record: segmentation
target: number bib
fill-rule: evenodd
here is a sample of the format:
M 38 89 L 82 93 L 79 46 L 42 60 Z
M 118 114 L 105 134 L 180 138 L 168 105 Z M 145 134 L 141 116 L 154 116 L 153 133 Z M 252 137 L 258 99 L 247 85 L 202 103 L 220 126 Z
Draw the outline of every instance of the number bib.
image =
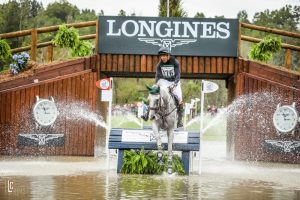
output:
M 175 74 L 174 65 L 164 65 L 160 67 L 162 68 L 161 69 L 163 77 L 166 79 L 174 78 L 175 76 Z

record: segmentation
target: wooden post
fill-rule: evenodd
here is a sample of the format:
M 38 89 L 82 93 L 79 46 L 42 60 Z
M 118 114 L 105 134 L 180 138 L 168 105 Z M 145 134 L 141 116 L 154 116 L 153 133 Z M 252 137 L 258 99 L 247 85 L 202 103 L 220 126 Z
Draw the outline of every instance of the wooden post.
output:
M 96 23 L 96 31 L 95 46 L 95 54 L 98 54 L 99 46 L 98 48 L 99 42 L 99 31 L 98 33 L 99 29 L 98 31 L 99 27 L 97 26 L 99 26 L 98 21 L 99 21 L 97 18 Z
M 237 53 L 237 57 L 240 57 L 241 55 L 241 33 L 242 35 L 241 30 L 241 22 L 239 22 L 238 31 L 238 42 Z
M 34 27 L 32 30 L 31 28 L 31 58 L 30 58 L 31 60 L 36 61 L 37 51 L 37 31 Z
M 53 60 L 53 45 L 51 45 L 47 47 L 47 62 L 52 62 Z
M 285 65 L 284 65 L 286 69 L 291 69 L 291 49 L 289 49 L 287 48 L 285 52 Z

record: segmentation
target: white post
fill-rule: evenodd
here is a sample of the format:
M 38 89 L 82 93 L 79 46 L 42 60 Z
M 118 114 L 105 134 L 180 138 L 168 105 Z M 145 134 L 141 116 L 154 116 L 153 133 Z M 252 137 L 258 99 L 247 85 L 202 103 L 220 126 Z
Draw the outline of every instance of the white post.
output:
M 109 101 L 108 120 L 108 128 L 106 132 L 106 156 L 107 154 L 106 158 L 106 162 L 107 168 L 108 170 L 110 166 L 109 167 L 110 152 L 108 146 L 109 140 L 109 136 L 111 128 L 111 115 L 112 105 L 112 101 Z
M 107 102 L 109 102 L 108 115 L 108 123 L 107 123 L 108 125 L 106 133 L 106 166 L 109 171 L 110 167 L 110 152 L 108 147 L 109 143 L 109 136 L 111 129 L 111 124 L 112 108 L 112 98 L 113 100 L 112 95 L 113 95 L 112 92 L 112 88 L 110 88 L 111 92 L 111 99 Z M 112 85 L 112 78 L 111 80 L 111 87 Z
M 203 120 L 204 112 L 204 97 L 203 86 L 204 82 L 202 81 L 201 99 L 201 103 L 200 120 L 200 141 L 199 156 L 198 171 L 200 175 L 202 171 L 202 155 L 201 157 L 202 151 L 202 143 L 203 127 L 203 122 L 204 118 Z
M 169 17 L 169 11 L 170 9 L 169 4 L 169 0 L 167 0 L 167 17 Z

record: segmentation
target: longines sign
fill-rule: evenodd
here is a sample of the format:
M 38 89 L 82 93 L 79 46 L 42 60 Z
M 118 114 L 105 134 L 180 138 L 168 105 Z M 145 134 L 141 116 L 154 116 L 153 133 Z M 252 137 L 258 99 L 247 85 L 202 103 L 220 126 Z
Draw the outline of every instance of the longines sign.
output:
M 178 18 L 141 17 L 127 17 L 105 16 L 99 16 L 99 53 L 124 54 L 146 54 L 155 55 L 160 47 L 165 46 L 169 47 L 174 55 L 199 56 L 220 56 L 237 57 L 238 32 L 238 19 L 214 19 Z

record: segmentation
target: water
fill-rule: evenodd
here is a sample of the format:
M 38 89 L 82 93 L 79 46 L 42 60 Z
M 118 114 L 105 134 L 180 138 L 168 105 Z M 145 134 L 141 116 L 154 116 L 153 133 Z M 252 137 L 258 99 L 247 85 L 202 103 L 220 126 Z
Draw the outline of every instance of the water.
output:
M 300 165 L 294 164 L 236 161 L 226 160 L 226 141 L 203 141 L 202 164 L 202 175 L 197 175 L 198 163 L 198 153 L 193 153 L 191 166 L 192 170 L 191 174 L 187 176 L 170 175 L 125 175 L 116 173 L 116 155 L 111 156 L 108 169 L 106 165 L 105 157 L 68 157 L 64 156 L 56 157 L 47 156 L 39 157 L 0 157 L 0 199 L 229 199 L 300 199 Z M 247 97 L 243 96 L 235 101 L 222 112 L 204 126 L 207 134 L 209 128 L 218 127 L 222 117 L 234 117 L 243 114 L 250 115 L 246 120 L 260 119 L 258 125 L 266 128 L 270 126 L 269 122 L 262 120 L 264 109 L 273 109 L 279 100 L 272 95 L 264 93 Z M 60 105 L 64 110 L 59 109 L 68 120 L 75 120 L 82 119 L 94 121 L 98 126 L 107 127 L 99 115 L 91 111 L 86 105 L 78 103 Z M 198 122 L 200 118 L 195 118 L 188 126 Z M 261 104 L 265 108 L 259 109 L 256 105 Z
M 112 156 L 110 162 L 110 169 L 106 169 L 105 158 L 79 157 L 51 157 L 23 158 L 1 157 L 0 166 L 0 199 L 229 199 L 300 199 L 300 165 L 272 163 L 232 161 L 225 160 L 225 142 L 208 141 L 204 141 L 202 174 L 200 176 L 193 172 L 188 176 L 164 175 L 160 176 L 156 175 L 125 175 L 116 173 L 116 157 Z M 193 168 L 197 170 L 198 157 L 194 157 Z

